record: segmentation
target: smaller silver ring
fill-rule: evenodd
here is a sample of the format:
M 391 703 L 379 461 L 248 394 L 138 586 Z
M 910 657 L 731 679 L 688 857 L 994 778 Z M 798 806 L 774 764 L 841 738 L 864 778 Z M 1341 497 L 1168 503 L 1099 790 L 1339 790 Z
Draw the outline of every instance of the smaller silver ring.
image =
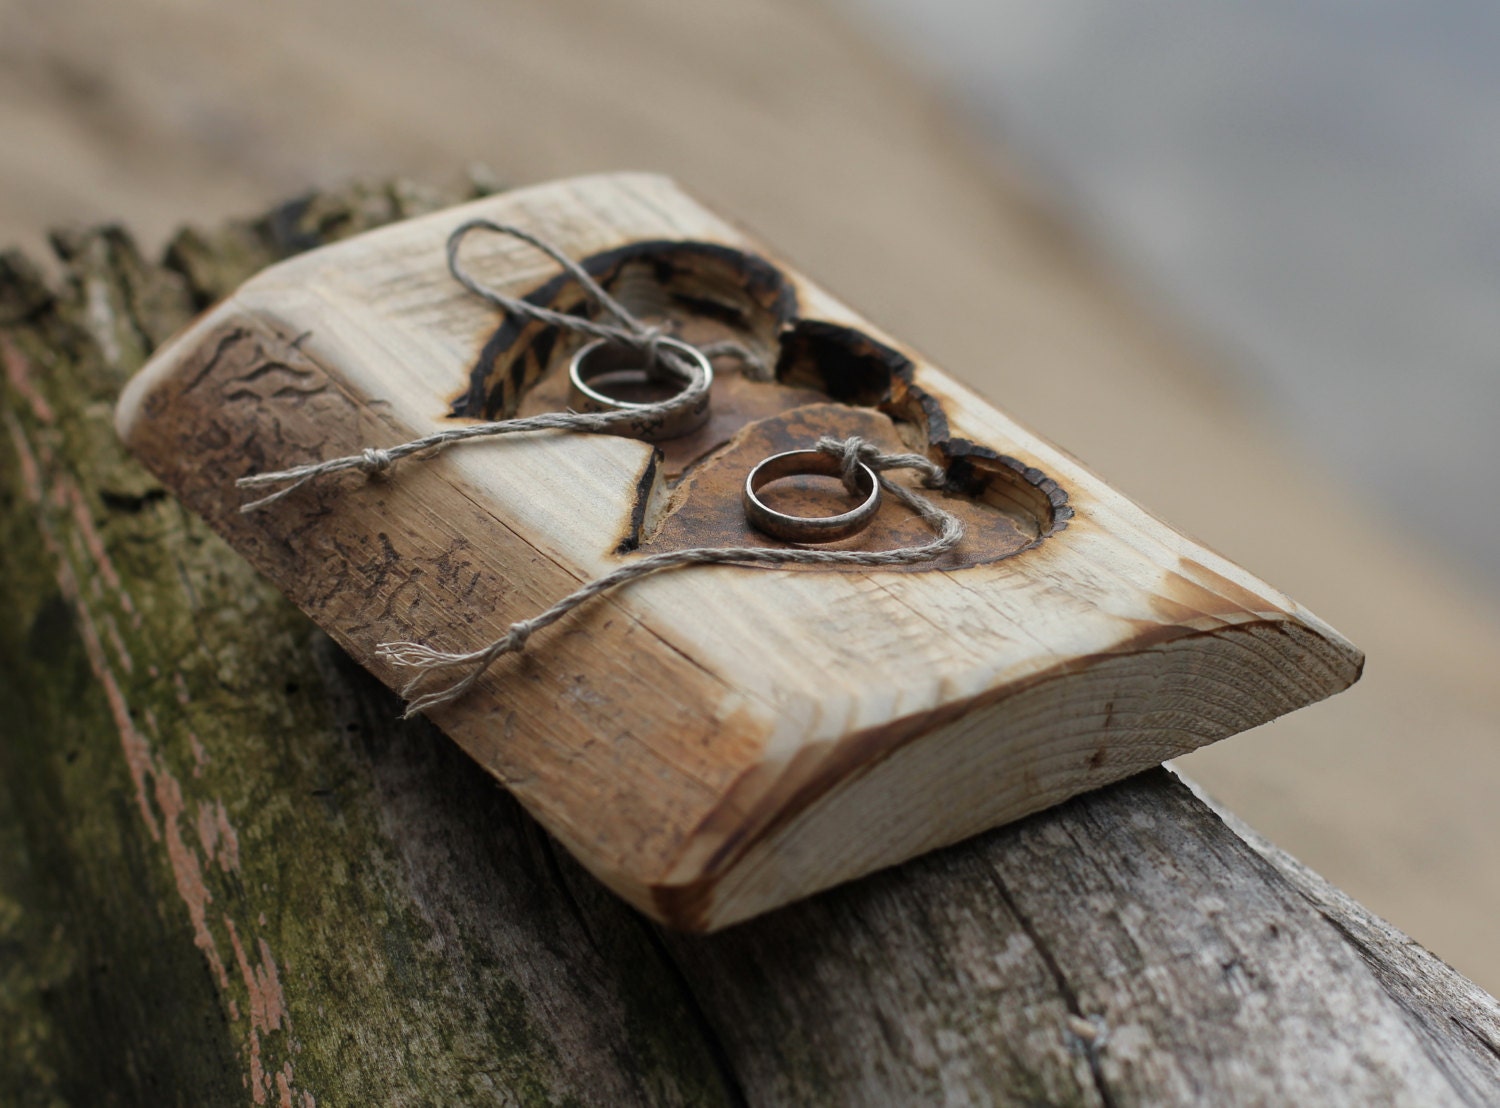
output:
M 760 489 L 780 478 L 803 475 L 842 476 L 842 461 L 835 456 L 816 450 L 805 449 L 780 453 L 766 458 L 751 470 L 745 482 L 743 501 L 747 521 L 758 530 L 782 541 L 805 543 L 829 543 L 850 537 L 866 528 L 878 512 L 881 500 L 881 485 L 874 471 L 863 463 L 858 463 L 856 485 L 865 498 L 856 508 L 838 515 L 823 517 L 797 517 L 776 511 L 765 504 L 757 495 Z
M 662 414 L 658 403 L 641 403 L 619 400 L 594 389 L 589 383 L 605 375 L 626 371 L 638 371 L 646 380 L 663 381 L 677 386 L 679 394 L 695 385 L 695 380 L 661 360 L 649 367 L 640 365 L 642 354 L 639 349 L 608 339 L 598 339 L 583 346 L 575 353 L 569 364 L 569 404 L 574 411 L 589 412 L 640 411 L 641 420 L 622 421 L 611 433 L 657 441 L 681 437 L 701 428 L 710 418 L 709 390 L 713 380 L 712 366 L 700 350 L 679 340 L 663 337 L 656 341 L 690 362 L 702 376 L 704 390 L 700 399 L 686 408 Z

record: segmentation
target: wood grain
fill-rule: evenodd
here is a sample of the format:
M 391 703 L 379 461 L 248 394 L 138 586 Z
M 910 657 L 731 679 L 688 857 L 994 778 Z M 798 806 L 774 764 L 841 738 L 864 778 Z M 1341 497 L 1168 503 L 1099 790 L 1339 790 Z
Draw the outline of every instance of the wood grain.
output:
M 262 514 L 239 515 L 234 477 L 426 435 L 454 419 L 516 410 L 568 354 L 567 345 L 505 322 L 450 279 L 441 243 L 459 221 L 480 216 L 527 225 L 591 264 L 634 306 L 725 326 L 777 362 L 780 388 L 821 393 L 881 434 L 927 450 L 959 475 L 976 538 L 955 566 L 914 573 L 817 574 L 716 567 L 656 576 L 587 609 L 495 667 L 466 699 L 434 712 L 435 721 L 502 782 L 596 875 L 642 909 L 683 928 L 711 929 L 1033 811 L 1332 694 L 1358 677 L 1359 651 L 1294 602 L 1156 520 L 658 177 L 619 174 L 539 186 L 398 225 L 265 271 L 171 343 L 123 395 L 120 434 L 163 480 L 384 682 L 404 681 L 373 649 L 391 638 L 470 650 L 661 538 L 685 544 L 724 537 L 691 502 L 721 500 L 741 443 L 783 442 L 822 425 L 818 407 L 804 405 L 706 430 L 705 458 L 660 466 L 650 445 L 612 437 L 545 433 L 453 450 L 375 482 L 306 488 Z M 566 297 L 545 259 L 497 238 L 465 252 L 480 277 L 519 295 Z
M 214 291 L 190 274 L 241 275 L 306 243 L 279 217 L 227 229 L 193 270 L 145 261 L 118 231 L 72 237 L 63 287 L 52 289 L 15 256 L 0 265 L 0 757 L 0 1102 L 11 1104 L 387 1103 L 1173 1105 L 1224 1104 L 1487 1105 L 1500 1085 L 1500 1004 L 1283 854 L 1238 831 L 1164 771 L 1149 772 L 712 936 L 686 936 L 654 928 L 593 880 L 476 765 L 424 721 L 398 722 L 396 701 L 122 451 L 108 433 L 111 405 L 123 380 Z M 322 211 L 370 211 L 363 192 L 319 197 Z

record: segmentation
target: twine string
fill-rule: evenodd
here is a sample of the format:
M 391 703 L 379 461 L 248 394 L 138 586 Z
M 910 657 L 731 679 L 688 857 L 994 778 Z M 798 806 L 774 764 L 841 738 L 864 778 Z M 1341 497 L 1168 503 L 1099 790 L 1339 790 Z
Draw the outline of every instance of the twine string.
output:
M 698 405 L 710 384 L 700 368 L 663 343 L 666 327 L 644 323 L 613 297 L 580 265 L 548 241 L 521 228 L 478 218 L 459 225 L 447 239 L 446 252 L 450 273 L 467 290 L 511 316 L 627 345 L 642 352 L 648 372 L 660 364 L 689 384 L 678 393 L 652 405 L 602 412 L 559 412 L 453 427 L 390 447 L 367 447 L 355 454 L 238 479 L 238 487 L 276 490 L 241 507 L 244 513 L 272 504 L 318 477 L 353 470 L 372 476 L 387 473 L 404 457 L 433 455 L 451 445 L 506 434 L 546 429 L 627 434 L 636 423 Z M 857 435 L 841 440 L 824 436 L 816 448 L 839 459 L 841 480 L 851 495 L 858 495 L 859 465 L 869 466 L 884 492 L 914 512 L 934 532 L 930 541 L 889 551 L 833 550 L 802 546 L 693 548 L 646 555 L 586 583 L 530 619 L 512 623 L 501 638 L 469 652 L 447 652 L 413 641 L 379 643 L 376 656 L 415 671 L 403 690 L 407 718 L 464 696 L 500 656 L 522 651 L 533 634 L 553 624 L 590 599 L 648 575 L 688 565 L 836 565 L 870 567 L 908 565 L 934 559 L 954 549 L 964 538 L 963 522 L 921 494 L 884 476 L 889 470 L 914 469 L 927 489 L 943 489 L 947 478 L 945 470 L 921 454 L 886 454 Z M 559 265 L 611 321 L 590 319 L 507 295 L 480 282 L 463 266 L 459 249 L 474 230 L 510 236 L 537 249 Z M 770 379 L 772 368 L 742 344 L 729 339 L 699 347 L 705 357 L 729 355 L 741 358 L 753 379 Z M 444 684 L 432 679 L 458 673 Z
M 600 433 L 628 432 L 630 427 L 697 406 L 709 386 L 700 368 L 660 342 L 668 330 L 662 325 L 647 325 L 621 304 L 580 265 L 548 241 L 521 228 L 479 218 L 462 223 L 449 236 L 445 250 L 451 276 L 472 293 L 515 317 L 626 345 L 641 351 L 648 369 L 661 362 L 688 385 L 674 395 L 652 404 L 603 412 L 552 412 L 526 417 L 452 427 L 387 448 L 368 448 L 351 455 L 243 477 L 236 481 L 238 488 L 277 490 L 241 506 L 240 512 L 250 513 L 274 503 L 315 479 L 343 471 L 356 471 L 373 476 L 388 472 L 399 460 L 468 441 L 521 432 L 551 429 Z M 604 322 L 566 313 L 488 287 L 472 275 L 461 262 L 460 250 L 467 237 L 477 230 L 513 237 L 541 251 L 560 266 L 614 322 Z M 729 339 L 700 348 L 705 357 L 728 355 L 740 357 L 758 380 L 770 373 L 763 360 L 743 345 Z
M 456 700 L 472 688 L 499 657 L 524 650 L 532 634 L 556 622 L 593 597 L 664 570 L 691 565 L 838 565 L 872 567 L 908 565 L 933 559 L 954 549 L 964 538 L 963 522 L 924 496 L 883 476 L 886 471 L 901 469 L 917 470 L 925 487 L 943 488 L 947 473 L 929 459 L 919 454 L 885 454 L 857 435 L 846 439 L 821 438 L 816 449 L 840 458 L 846 486 L 853 493 L 858 464 L 862 463 L 875 472 L 883 491 L 914 511 L 935 534 L 931 540 L 914 546 L 882 551 L 829 550 L 807 547 L 732 547 L 692 548 L 649 555 L 625 564 L 581 586 L 536 616 L 511 624 L 503 635 L 482 648 L 466 652 L 445 652 L 421 643 L 406 641 L 381 643 L 376 655 L 415 671 L 401 693 L 408 701 L 404 715 L 409 717 Z M 422 692 L 433 676 L 459 671 L 454 679 Z

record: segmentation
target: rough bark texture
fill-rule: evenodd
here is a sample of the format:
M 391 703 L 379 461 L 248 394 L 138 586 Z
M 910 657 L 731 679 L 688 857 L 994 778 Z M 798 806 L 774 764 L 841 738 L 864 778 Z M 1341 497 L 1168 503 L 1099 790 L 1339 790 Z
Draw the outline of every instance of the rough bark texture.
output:
M 398 704 L 124 456 L 110 430 L 110 404 L 127 374 L 192 313 L 274 258 L 432 205 L 419 191 L 379 185 L 290 205 L 262 221 L 178 238 L 162 265 L 147 263 L 115 229 L 59 236 L 66 279 L 53 289 L 18 255 L 0 256 L 0 425 L 0 1072 L 0 1102 L 22 1104 L 816 1103 L 1149 1104 L 1235 1103 L 1484 1104 L 1500 1099 L 1500 1010 L 1495 1001 L 1277 851 L 1238 833 L 1169 774 L 1157 770 L 991 834 L 705 939 L 672 935 L 652 927 L 581 872 L 478 768 L 428 725 L 396 723 Z

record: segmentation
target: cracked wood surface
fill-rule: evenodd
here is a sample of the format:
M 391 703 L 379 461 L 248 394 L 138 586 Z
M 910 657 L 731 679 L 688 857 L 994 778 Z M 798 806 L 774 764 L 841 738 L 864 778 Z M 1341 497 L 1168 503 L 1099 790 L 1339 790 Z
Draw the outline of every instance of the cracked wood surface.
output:
M 414 190 L 382 188 L 321 197 L 260 223 L 177 240 L 165 266 L 141 260 L 125 235 L 104 230 L 60 239 L 68 284 L 52 291 L 18 255 L 0 257 L 0 720 L 0 1102 L 20 1104 L 384 1103 L 813 1104 L 1490 1104 L 1500 1088 L 1500 1008 L 1493 999 L 1285 856 L 1230 825 L 1165 771 L 1151 771 L 1005 828 L 707 938 L 669 934 L 644 921 L 586 874 L 474 765 L 425 723 L 396 723 L 397 703 L 121 453 L 109 431 L 110 407 L 124 378 L 196 309 L 269 260 L 320 237 L 319 227 L 389 219 L 429 205 Z

